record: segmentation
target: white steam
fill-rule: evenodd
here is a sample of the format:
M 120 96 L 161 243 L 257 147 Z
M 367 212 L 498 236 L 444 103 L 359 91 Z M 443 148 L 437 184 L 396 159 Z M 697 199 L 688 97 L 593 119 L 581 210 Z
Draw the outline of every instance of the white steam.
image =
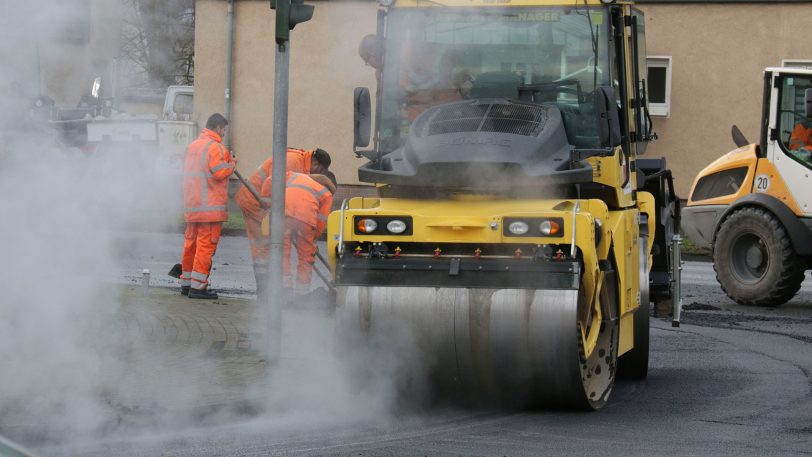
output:
M 54 444 L 64 451 L 71 443 L 103 440 L 119 434 L 181 431 L 201 423 L 229 423 L 247 418 L 238 407 L 206 410 L 216 401 L 247 402 L 268 428 L 330 425 L 388 420 L 396 402 L 397 380 L 407 378 L 419 364 L 403 348 L 415 346 L 409 341 L 388 341 L 401 355 L 398 359 L 348 347 L 336 358 L 332 318 L 323 312 L 285 313 L 282 364 L 268 368 L 263 356 L 263 322 L 256 306 L 243 304 L 241 318 L 233 320 L 258 353 L 230 360 L 214 359 L 198 348 L 162 341 L 132 322 L 161 319 L 173 311 L 167 307 L 151 307 L 118 284 L 122 249 L 138 248 L 119 243 L 130 231 L 178 226 L 179 175 L 161 172 L 148 146 L 137 148 L 102 148 L 90 153 L 65 145 L 50 125 L 27 119 L 27 99 L 56 86 L 39 85 L 33 46 L 10 46 L 22 37 L 38 40 L 65 25 L 59 19 L 78 20 L 72 15 L 50 14 L 3 29 L 0 49 L 11 64 L 0 69 L 0 94 L 15 93 L 14 97 L 0 97 L 0 121 L 12 119 L 0 126 L 0 375 L 0 433 L 38 449 Z M 88 80 L 94 72 L 81 65 L 66 69 L 68 80 Z M 50 11 L 47 5 L 66 3 L 54 1 L 18 10 L 19 17 Z M 59 104 L 74 106 L 77 97 L 54 97 Z M 175 252 L 179 262 L 182 246 L 179 242 Z M 211 394 L 229 391 L 230 397 Z

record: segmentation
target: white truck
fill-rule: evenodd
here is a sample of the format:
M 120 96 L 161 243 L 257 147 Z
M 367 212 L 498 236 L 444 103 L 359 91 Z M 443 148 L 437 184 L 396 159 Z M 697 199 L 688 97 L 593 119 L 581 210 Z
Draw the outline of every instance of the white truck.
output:
M 155 166 L 167 171 L 181 172 L 185 148 L 197 136 L 197 123 L 192 120 L 193 112 L 193 86 L 169 86 L 166 93 L 162 115 L 133 115 L 125 113 L 114 113 L 107 116 L 96 116 L 87 122 L 87 141 L 92 150 L 100 150 L 121 147 L 134 147 L 150 155 L 156 154 Z

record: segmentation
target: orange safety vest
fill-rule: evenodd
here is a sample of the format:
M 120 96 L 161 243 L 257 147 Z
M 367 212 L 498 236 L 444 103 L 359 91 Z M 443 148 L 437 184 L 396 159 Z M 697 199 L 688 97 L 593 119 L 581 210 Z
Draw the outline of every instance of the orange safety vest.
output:
M 328 188 L 315 181 L 307 175 L 298 173 L 290 173 L 286 183 L 286 217 L 291 217 L 316 228 L 317 236 L 324 229 L 332 204 L 332 196 Z
M 812 128 L 809 128 L 802 123 L 798 123 L 794 128 L 790 138 L 790 149 L 799 149 L 803 147 L 807 147 L 808 148 L 812 146 Z
M 317 237 L 324 230 L 332 205 L 332 195 L 327 187 L 320 184 L 305 174 L 288 171 L 286 175 L 285 208 L 285 217 L 290 217 L 316 228 Z M 267 179 L 262 187 L 261 197 L 270 197 L 272 193 L 272 179 Z
M 310 173 L 311 163 L 314 151 L 309 151 L 293 148 L 288 148 L 286 160 L 286 170 L 302 173 Z M 251 185 L 259 192 L 266 179 L 271 176 L 273 160 L 272 155 L 262 163 L 257 169 L 248 179 Z M 250 192 L 242 185 L 235 198 L 241 207 L 249 211 L 260 212 L 259 204 Z M 261 217 L 258 213 L 257 217 Z
M 186 222 L 220 222 L 228 220 L 227 203 L 227 178 L 233 173 L 235 166 L 230 153 L 221 143 L 222 139 L 218 134 L 208 129 L 204 129 L 198 138 L 189 145 L 186 152 L 184 167 L 184 218 Z

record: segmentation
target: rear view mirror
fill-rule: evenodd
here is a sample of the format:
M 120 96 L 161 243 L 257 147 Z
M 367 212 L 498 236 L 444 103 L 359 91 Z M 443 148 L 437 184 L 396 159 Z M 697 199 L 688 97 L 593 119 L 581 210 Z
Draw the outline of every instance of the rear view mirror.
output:
M 593 92 L 593 98 L 595 114 L 599 137 L 601 145 L 605 147 L 615 147 L 620 145 L 622 139 L 620 129 L 620 125 L 618 115 L 618 109 L 613 88 L 608 86 L 601 86 Z
M 381 41 L 377 35 L 367 35 L 363 37 L 359 47 L 358 53 L 365 63 L 377 69 L 381 66 L 383 54 L 383 48 L 381 44 Z
M 805 114 L 807 118 L 812 117 L 812 88 L 807 88 L 805 91 Z
M 371 125 L 371 105 L 369 88 L 364 87 L 359 87 L 354 89 L 354 147 L 367 147 L 370 141 Z
M 732 138 L 736 146 L 740 148 L 749 144 L 749 142 L 739 128 L 735 125 L 732 125 L 731 132 Z

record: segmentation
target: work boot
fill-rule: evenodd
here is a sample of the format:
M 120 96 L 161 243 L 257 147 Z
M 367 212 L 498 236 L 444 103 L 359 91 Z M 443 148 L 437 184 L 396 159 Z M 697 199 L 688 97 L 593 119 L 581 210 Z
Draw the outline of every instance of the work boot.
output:
M 218 299 L 218 294 L 214 292 L 204 289 L 202 290 L 190 288 L 188 296 L 191 299 Z
M 181 292 L 180 290 L 181 295 L 185 296 L 189 296 L 190 286 L 181 286 Z

